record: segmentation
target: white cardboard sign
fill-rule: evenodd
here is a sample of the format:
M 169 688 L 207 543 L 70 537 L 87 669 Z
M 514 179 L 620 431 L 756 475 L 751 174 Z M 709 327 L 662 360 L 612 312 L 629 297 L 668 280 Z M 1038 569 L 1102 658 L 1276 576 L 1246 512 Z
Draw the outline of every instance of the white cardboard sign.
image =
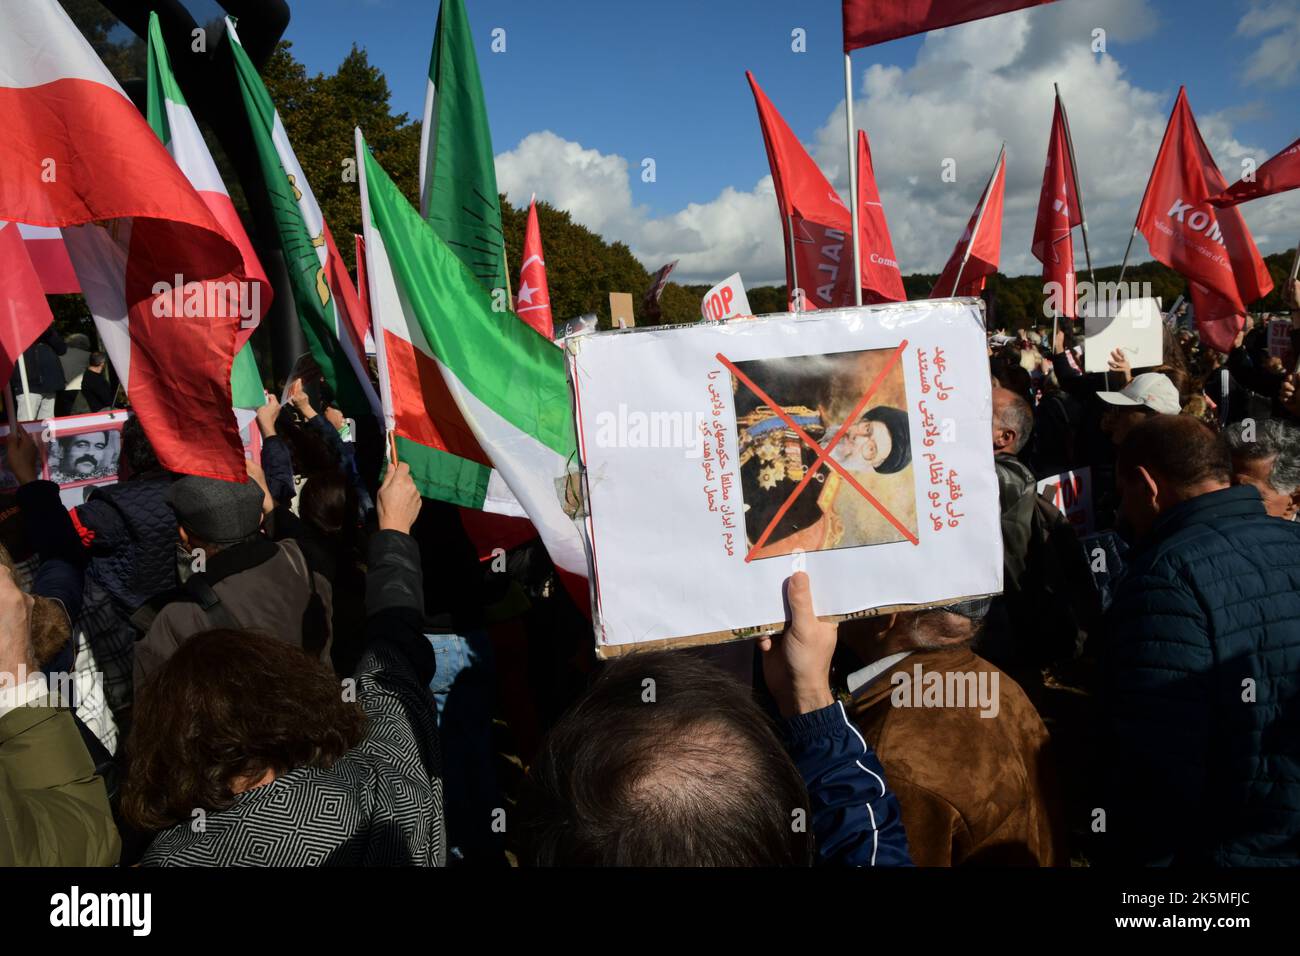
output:
M 848 616 L 884 607 L 928 604 L 1001 592 L 1002 556 L 997 487 L 991 444 L 991 397 L 981 305 L 969 299 L 912 302 L 768 317 L 753 321 L 595 334 L 570 342 L 569 355 L 587 497 L 596 637 L 601 653 L 618 653 L 629 645 L 679 638 L 716 642 L 776 630 L 786 618 L 782 584 L 797 570 L 808 571 L 818 615 Z
M 1163 321 L 1158 302 L 1153 298 L 1130 298 L 1112 304 L 1098 299 L 1092 303 L 1097 308 L 1085 316 L 1084 371 L 1089 373 L 1109 371 L 1108 359 L 1112 351 L 1118 348 L 1123 350 L 1133 368 L 1158 366 L 1163 363 Z
M 1037 492 L 1048 498 L 1070 523 L 1078 535 L 1092 534 L 1094 528 L 1093 495 L 1090 468 L 1083 467 L 1041 480 L 1037 483 Z

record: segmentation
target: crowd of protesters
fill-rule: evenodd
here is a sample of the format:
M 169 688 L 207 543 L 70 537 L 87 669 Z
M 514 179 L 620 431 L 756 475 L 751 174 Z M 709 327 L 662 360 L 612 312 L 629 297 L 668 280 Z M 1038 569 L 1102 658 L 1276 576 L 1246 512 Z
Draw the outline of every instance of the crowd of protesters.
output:
M 990 333 L 992 448 L 1001 506 L 1005 591 L 995 597 L 829 624 L 814 615 L 816 581 L 799 572 L 786 581 L 787 630 L 753 642 L 595 660 L 589 625 L 566 593 L 536 539 L 490 557 L 477 548 L 458 508 L 421 498 L 405 464 L 384 468 L 382 439 L 343 416 L 323 389 L 295 387 L 284 408 L 271 397 L 256 416 L 262 449 L 244 484 L 166 473 L 134 418 L 123 429 L 120 478 L 68 512 L 52 482 L 40 480 L 36 445 L 20 428 L 7 438 L 7 462 L 18 484 L 0 511 L 0 865 L 935 865 L 1300 864 L 1300 389 L 1251 321 L 1228 356 L 1209 352 L 1168 316 L 1162 365 L 1134 369 L 1116 352 L 1106 373 L 1087 374 L 1072 325 Z M 1093 527 L 1083 534 L 1037 489 L 1039 480 L 1085 467 L 1091 474 Z M 28 388 L 39 409 L 56 402 L 69 376 L 53 374 L 66 343 L 54 341 Z M 934 674 L 937 700 L 916 707 L 898 687 Z M 96 390 L 104 358 L 86 351 L 80 390 Z

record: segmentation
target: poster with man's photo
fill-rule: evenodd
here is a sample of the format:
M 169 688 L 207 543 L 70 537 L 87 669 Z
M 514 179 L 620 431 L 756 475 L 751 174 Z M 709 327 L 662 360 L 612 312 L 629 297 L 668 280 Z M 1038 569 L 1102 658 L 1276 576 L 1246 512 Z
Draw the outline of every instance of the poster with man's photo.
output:
M 981 305 L 973 299 L 891 304 L 726 323 L 593 334 L 569 343 L 569 354 L 586 491 L 597 640 L 602 655 L 663 641 L 718 642 L 772 630 L 785 620 L 782 583 L 797 569 L 809 572 L 819 615 L 850 616 L 882 608 L 922 605 L 1001 592 L 1002 560 L 997 487 L 991 447 L 991 392 Z
M 60 488 L 60 497 L 66 507 L 72 508 L 82 503 L 92 488 L 117 483 L 121 448 L 121 429 L 131 413 L 125 410 L 22 422 L 20 426 L 32 436 L 39 448 L 41 463 L 41 478 L 56 482 Z M 8 433 L 8 426 L 0 427 L 0 490 L 17 486 L 17 481 L 10 470 L 2 440 Z

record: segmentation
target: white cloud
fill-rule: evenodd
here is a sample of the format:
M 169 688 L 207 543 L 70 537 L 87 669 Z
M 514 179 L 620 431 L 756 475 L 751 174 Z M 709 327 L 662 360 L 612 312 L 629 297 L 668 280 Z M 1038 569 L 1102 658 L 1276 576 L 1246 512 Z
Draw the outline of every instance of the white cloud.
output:
M 1294 79 L 1300 66 L 1295 57 L 1295 51 L 1300 45 L 1300 0 L 1273 0 L 1266 2 L 1255 0 L 1237 26 L 1237 35 L 1249 38 L 1263 38 L 1256 50 L 1247 63 L 1244 75 L 1245 82 L 1256 82 L 1266 85 L 1283 86 Z
M 1133 84 L 1113 55 L 1093 53 L 1094 30 L 1104 29 L 1107 48 L 1153 34 L 1159 22 L 1148 0 L 1095 0 L 1086 4 L 1056 4 L 929 34 L 911 68 L 872 65 L 861 71 L 854 118 L 871 139 L 875 168 L 897 256 L 905 273 L 940 270 L 971 213 L 1003 141 L 1007 144 L 1008 170 L 1001 271 L 1013 275 L 1039 272 L 1040 266 L 1029 253 L 1053 108 L 1053 83 L 1059 83 L 1069 114 L 1084 193 L 1094 264 L 1110 265 L 1121 259 L 1178 87 L 1149 91 Z M 785 281 L 780 224 L 768 176 L 749 189 L 727 188 L 715 198 L 657 218 L 632 202 L 628 162 L 544 132 L 528 135 L 518 147 L 497 157 L 498 183 L 518 203 L 534 191 L 608 239 L 623 240 L 649 269 L 678 257 L 681 281 L 713 282 L 738 269 L 750 286 Z M 1233 122 L 1247 115 L 1240 111 L 1198 115 L 1201 130 L 1229 183 L 1239 178 L 1244 157 L 1261 163 L 1269 153 L 1233 137 Z M 1242 209 L 1263 252 L 1289 247 L 1295 219 L 1293 196 L 1253 202 Z M 848 192 L 842 100 L 807 146 L 836 188 Z M 1284 22 L 1258 3 L 1240 29 L 1258 30 Z M 957 161 L 957 182 L 943 183 L 940 166 L 947 157 Z M 1141 237 L 1134 243 L 1133 261 L 1150 257 Z M 1076 234 L 1076 259 L 1083 269 L 1083 251 Z

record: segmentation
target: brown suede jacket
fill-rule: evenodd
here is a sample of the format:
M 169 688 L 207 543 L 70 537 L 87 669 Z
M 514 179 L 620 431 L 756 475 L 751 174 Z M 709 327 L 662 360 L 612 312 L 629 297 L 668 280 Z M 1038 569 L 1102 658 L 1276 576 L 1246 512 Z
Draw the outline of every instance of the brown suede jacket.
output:
M 1013 680 L 973 652 L 968 645 L 952 649 L 913 652 L 858 691 L 846 708 L 883 763 L 887 783 L 897 794 L 913 860 L 917 866 L 984 865 L 1065 865 L 1065 836 L 1047 730 L 1031 702 Z M 974 675 L 964 688 L 985 687 L 988 716 L 983 716 L 977 692 L 966 691 L 965 706 L 952 706 L 959 699 L 953 691 L 943 698 L 927 697 L 938 692 L 925 675 L 932 673 L 949 685 L 948 673 Z M 917 664 L 922 667 L 919 689 L 914 688 Z

